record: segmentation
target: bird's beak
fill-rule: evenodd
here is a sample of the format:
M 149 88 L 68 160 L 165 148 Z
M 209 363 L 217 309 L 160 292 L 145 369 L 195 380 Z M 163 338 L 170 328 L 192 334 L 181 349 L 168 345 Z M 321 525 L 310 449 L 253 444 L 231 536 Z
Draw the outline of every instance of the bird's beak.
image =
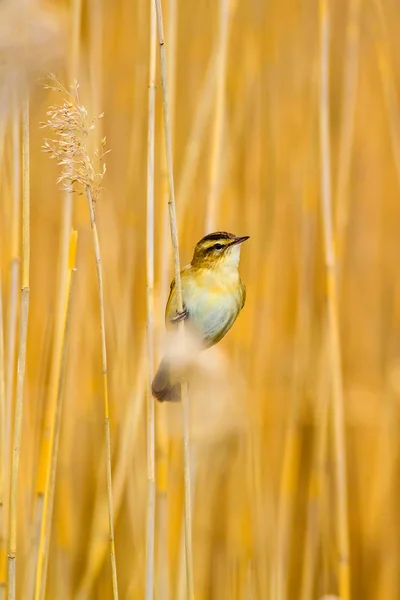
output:
M 241 237 L 236 237 L 235 240 L 229 245 L 237 245 L 241 244 L 248 239 L 249 239 L 250 236 L 243 236 Z

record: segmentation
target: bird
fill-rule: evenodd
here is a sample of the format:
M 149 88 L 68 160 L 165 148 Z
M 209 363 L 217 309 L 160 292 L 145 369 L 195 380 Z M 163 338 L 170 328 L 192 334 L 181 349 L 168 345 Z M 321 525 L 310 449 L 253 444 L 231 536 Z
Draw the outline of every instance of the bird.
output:
M 244 306 L 246 298 L 246 288 L 239 274 L 239 264 L 242 243 L 249 239 L 249 236 L 239 236 L 222 231 L 207 234 L 196 244 L 191 262 L 180 271 L 181 281 L 183 310 L 179 313 L 177 302 L 177 291 L 175 279 L 171 281 L 169 296 L 166 306 L 165 319 L 167 329 L 176 327 L 179 322 L 184 320 L 188 327 L 200 342 L 200 349 L 204 350 L 218 343 L 230 329 Z M 164 355 L 152 383 L 152 394 L 159 401 L 181 401 L 181 382 L 175 379 L 170 357 Z

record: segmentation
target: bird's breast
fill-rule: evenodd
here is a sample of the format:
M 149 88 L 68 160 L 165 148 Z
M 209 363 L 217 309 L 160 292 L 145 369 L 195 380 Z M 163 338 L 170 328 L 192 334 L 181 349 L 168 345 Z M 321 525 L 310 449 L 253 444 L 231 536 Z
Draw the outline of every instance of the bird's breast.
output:
M 189 320 L 199 334 L 207 346 L 212 345 L 221 339 L 233 324 L 241 308 L 242 292 L 239 276 L 223 281 L 218 275 L 211 272 L 200 272 L 192 276 L 184 278 L 182 282 L 183 299 L 189 315 Z

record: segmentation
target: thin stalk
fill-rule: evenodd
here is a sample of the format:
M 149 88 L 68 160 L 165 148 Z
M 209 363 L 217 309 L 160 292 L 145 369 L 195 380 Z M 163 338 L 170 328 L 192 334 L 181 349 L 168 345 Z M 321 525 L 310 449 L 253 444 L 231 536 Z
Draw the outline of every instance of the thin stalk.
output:
M 347 483 L 345 438 L 343 408 L 343 388 L 341 368 L 341 358 L 338 313 L 336 260 L 333 239 L 331 188 L 331 161 L 330 157 L 329 104 L 329 17 L 328 0 L 320 0 L 320 39 L 321 47 L 319 111 L 321 176 L 321 206 L 323 223 L 327 297 L 327 311 L 329 358 L 332 386 L 332 411 L 337 507 L 338 565 L 339 593 L 341 600 L 350 600 L 350 578 L 347 494 Z
M 72 231 L 70 238 L 68 263 L 68 273 L 66 285 L 64 328 L 62 339 L 62 347 L 59 376 L 54 425 L 51 462 L 49 478 L 47 508 L 45 512 L 46 520 L 45 528 L 46 532 L 43 560 L 43 572 L 40 593 L 40 600 L 44 600 L 46 588 L 47 572 L 51 534 L 51 526 L 53 510 L 55 485 L 58 457 L 59 438 L 61 421 L 62 403 L 65 384 L 65 377 L 67 361 L 68 337 L 70 324 L 71 308 L 71 303 L 76 271 L 76 263 L 77 231 Z
M 213 91 L 215 86 L 216 76 L 216 56 L 213 54 L 209 62 L 200 93 L 200 98 L 196 108 L 196 111 L 185 148 L 184 157 L 185 157 L 177 187 L 177 196 L 179 199 L 180 210 L 179 225 L 178 231 L 181 232 L 185 221 L 184 219 L 190 196 L 191 187 L 193 183 L 200 157 L 202 148 L 207 131 L 207 125 L 212 109 Z M 166 296 L 168 292 L 168 280 L 169 272 L 168 268 L 171 258 L 171 244 L 166 245 L 163 240 L 161 262 L 161 294 Z M 165 304 L 167 298 L 165 296 L 163 304 Z
M 177 221 L 175 207 L 175 199 L 171 131 L 169 117 L 167 71 L 161 0 L 155 0 L 156 6 L 161 73 L 163 105 L 165 147 L 166 152 L 169 190 L 169 198 L 168 202 L 172 244 L 174 253 L 174 261 L 175 281 L 177 296 L 177 308 L 180 313 L 183 309 L 178 236 Z M 189 401 L 186 384 L 182 384 L 181 391 L 183 414 L 183 428 L 185 499 L 185 538 L 186 560 L 187 592 L 190 600 L 194 599 L 193 561 L 192 542 L 192 518 L 191 495 L 190 450 L 190 424 Z M 178 325 L 182 337 L 184 333 L 184 324 L 183 319 Z
M 6 403 L 5 380 L 5 368 L 3 310 L 2 294 L 1 271 L 0 272 L 0 600 L 5 599 L 6 577 L 6 563 L 5 559 L 7 543 L 6 517 L 5 512 L 5 505 L 7 473 L 7 447 L 6 424 Z
M 396 132 L 399 131 L 400 123 L 400 112 L 398 98 L 396 88 L 394 83 L 396 79 L 394 72 L 394 67 L 387 41 L 389 36 L 388 35 L 385 17 L 380 0 L 374 0 L 374 7 L 377 17 L 374 21 L 375 26 L 374 33 L 374 39 L 377 52 L 378 64 L 382 85 L 388 120 L 389 130 L 395 167 L 398 183 L 400 183 L 400 142 Z
M 60 257 L 60 264 L 57 309 L 53 347 L 52 364 L 49 387 L 49 395 L 46 407 L 42 431 L 38 472 L 36 489 L 34 526 L 40 528 L 33 535 L 33 539 L 39 543 L 33 546 L 33 553 L 36 558 L 35 590 L 34 595 L 35 600 L 39 600 L 45 590 L 44 570 L 45 562 L 46 546 L 49 536 L 48 525 L 50 525 L 48 512 L 49 508 L 51 473 L 51 464 L 54 453 L 55 434 L 57 415 L 57 405 L 59 394 L 59 385 L 62 368 L 63 345 L 65 335 L 68 299 L 69 295 L 70 275 L 68 252 L 71 242 L 69 241 L 66 254 L 61 240 Z
M 228 33 L 229 15 L 229 0 L 219 0 L 219 41 L 217 53 L 217 74 L 216 101 L 214 120 L 211 157 L 210 170 L 210 187 L 206 210 L 206 217 L 205 228 L 206 232 L 212 231 L 215 227 L 215 223 L 217 216 L 217 207 L 220 194 L 221 171 L 220 167 L 223 145 L 223 140 L 225 117 L 225 95 L 226 73 Z
M 155 129 L 155 86 L 156 64 L 156 16 L 154 3 L 150 2 L 150 49 L 149 72 L 148 109 L 148 136 L 147 159 L 147 227 L 146 264 L 147 282 L 146 289 L 147 311 L 147 354 L 148 366 L 147 413 L 147 460 L 148 482 L 147 511 L 146 549 L 146 600 L 153 600 L 154 594 L 154 556 L 155 534 L 155 412 L 154 401 L 151 390 L 151 385 L 154 374 L 154 151 Z
M 317 428 L 315 435 L 316 439 L 313 448 L 312 464 L 308 486 L 307 512 L 306 517 L 306 532 L 304 545 L 301 584 L 301 600 L 310 600 L 313 596 L 314 583 L 317 560 L 318 541 L 321 540 L 321 545 L 325 551 L 326 545 L 321 532 L 322 509 L 323 495 L 327 496 L 326 473 L 329 422 L 329 373 L 327 372 L 326 341 L 325 331 L 322 331 L 322 337 L 320 351 L 319 379 L 317 392 L 318 396 L 318 419 L 316 424 Z
M 349 15 L 347 26 L 346 47 L 344 65 L 344 81 L 343 88 L 339 154 L 338 165 L 338 173 L 336 195 L 336 225 L 337 253 L 339 268 L 339 279 L 342 275 L 341 269 L 345 253 L 345 243 L 349 211 L 349 197 L 348 188 L 354 139 L 354 129 L 358 84 L 359 40 L 359 20 L 361 0 L 350 0 Z
M 13 116 L 12 131 L 13 177 L 12 217 L 11 230 L 11 276 L 9 298 L 8 321 L 7 327 L 6 392 L 6 464 L 7 480 L 9 483 L 10 463 L 11 439 L 10 439 L 15 372 L 17 325 L 18 309 L 17 311 L 18 286 L 20 267 L 20 205 L 21 183 L 21 167 L 20 110 L 15 107 Z M 9 506 L 7 506 L 5 517 L 5 526 L 8 531 L 9 524 Z M 16 105 L 17 103 L 16 92 L 14 98 Z
M 132 398 L 129 403 L 119 439 L 119 449 L 113 473 L 113 494 L 115 514 L 120 510 L 126 487 L 126 482 L 130 472 L 130 466 L 134 457 L 135 448 L 134 441 L 138 439 L 138 434 L 141 424 L 141 417 L 144 409 L 143 402 L 146 394 L 147 384 L 147 372 L 145 338 L 139 344 L 139 361 L 137 366 L 136 381 L 133 387 Z M 85 570 L 76 594 L 78 600 L 90 597 L 93 587 L 101 569 L 106 555 L 107 544 L 102 543 L 103 535 L 99 536 L 99 530 L 102 532 L 103 516 L 103 499 L 101 493 L 98 493 L 94 504 L 93 533 L 90 539 Z M 99 537 L 102 542 L 99 546 Z
M 155 561 L 155 570 L 157 574 L 157 580 L 155 594 L 164 600 L 169 600 L 170 594 L 169 560 L 168 553 L 168 489 L 169 461 L 168 412 L 168 408 L 156 402 L 155 413 L 156 445 L 155 449 L 157 530 L 157 536 L 155 543 L 157 550 Z M 171 261 L 170 227 L 168 213 L 168 192 L 167 161 L 165 152 L 161 154 L 162 188 L 161 194 L 162 202 L 162 216 L 161 220 L 162 234 L 162 240 L 160 248 L 161 262 L 161 294 L 159 294 L 159 304 L 160 308 L 165 306 L 169 287 L 169 268 Z M 168 45 L 167 49 L 169 110 L 172 144 L 174 140 L 174 129 L 176 105 L 175 101 L 176 95 L 177 34 L 177 0 L 169 0 L 168 5 L 167 27 Z M 158 310 L 156 303 L 155 308 L 156 314 L 162 314 L 162 310 Z
M 82 0 L 73 0 L 72 7 L 72 29 L 71 52 L 71 57 L 69 67 L 69 81 L 72 81 L 74 79 L 78 79 L 78 72 L 80 56 L 80 42 L 81 24 L 82 4 Z
M 118 594 L 117 571 L 116 565 L 114 523 L 112 484 L 111 451 L 111 441 L 108 394 L 108 379 L 105 320 L 103 278 L 100 247 L 93 200 L 90 187 L 86 185 L 86 194 L 88 202 L 96 265 L 100 314 L 101 349 L 104 397 L 105 435 L 106 464 L 107 480 L 107 493 L 108 509 L 110 552 L 110 556 L 112 572 L 113 600 L 118 600 Z
M 59 269 L 58 273 L 55 321 L 49 390 L 43 423 L 36 488 L 35 503 L 35 517 L 33 526 L 39 528 L 33 534 L 34 545 L 31 552 L 36 564 L 35 587 L 34 596 L 37 600 L 45 589 L 45 583 L 42 579 L 45 560 L 45 544 L 48 536 L 46 530 L 48 519 L 47 511 L 48 506 L 51 462 L 54 451 L 54 437 L 57 401 L 62 359 L 62 349 L 65 327 L 67 287 L 69 276 L 68 265 L 73 207 L 72 193 L 64 190 L 59 250 Z M 70 82 L 77 79 L 79 62 L 81 9 L 82 0 L 73 0 L 72 12 L 71 57 L 68 65 L 69 77 Z
M 287 595 L 287 589 L 289 578 L 289 562 L 290 542 L 293 532 L 293 525 L 295 510 L 295 501 L 300 474 L 301 434 L 301 412 L 304 387 L 305 367 L 308 351 L 308 340 L 307 335 L 310 329 L 310 321 L 309 308 L 311 304 L 310 296 L 312 263 L 313 221 L 310 209 L 308 207 L 309 200 L 305 190 L 302 204 L 301 217 L 301 250 L 299 270 L 298 299 L 292 384 L 292 399 L 285 438 L 280 486 L 277 529 L 278 533 L 278 538 L 276 554 L 276 599 L 285 599 Z
M 22 282 L 21 305 L 21 319 L 19 349 L 17 376 L 16 403 L 15 408 L 12 465 L 10 491 L 10 527 L 8 561 L 9 584 L 8 595 L 9 600 L 16 600 L 16 573 L 17 539 L 18 491 L 18 480 L 22 427 L 22 421 L 24 397 L 25 372 L 30 290 L 29 286 L 30 258 L 30 193 L 29 150 L 29 100 L 26 99 L 23 106 L 22 120 L 23 184 L 22 229 Z
M 7 550 L 7 535 L 8 531 L 6 509 L 6 502 L 8 479 L 7 416 L 6 391 L 5 388 L 5 368 L 4 331 L 3 304 L 1 265 L 1 252 L 0 255 L 0 600 L 6 599 L 7 573 L 7 562 L 6 558 Z M 0 121 L 0 167 L 4 168 L 5 132 L 5 115 Z

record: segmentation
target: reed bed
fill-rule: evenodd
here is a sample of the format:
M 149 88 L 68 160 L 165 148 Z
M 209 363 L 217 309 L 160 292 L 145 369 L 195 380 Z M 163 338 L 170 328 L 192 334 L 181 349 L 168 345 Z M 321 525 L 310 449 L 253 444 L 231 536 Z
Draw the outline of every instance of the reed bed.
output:
M 395 600 L 400 597 L 400 542 L 398 456 L 400 449 L 400 304 L 399 101 L 399 6 L 390 0 L 293 1 L 223 0 L 212 2 L 163 0 L 164 70 L 157 51 L 156 4 L 143 0 L 37 2 L 6 1 L 0 7 L 0 464 L 0 600 L 143 599 L 300 600 Z M 195 378 L 184 406 L 154 404 L 148 386 L 165 346 L 164 306 L 177 257 L 169 231 L 168 204 L 174 193 L 180 264 L 189 262 L 194 244 L 211 228 L 251 236 L 242 251 L 241 271 L 248 290 L 245 308 L 224 341 L 198 358 Z M 59 167 L 42 152 L 48 110 L 66 98 L 41 84 L 49 71 L 67 88 L 79 81 L 79 101 L 91 116 L 105 115 L 86 139 L 89 156 L 107 137 L 107 166 L 96 201 L 61 190 Z M 100 239 L 103 293 L 100 301 L 91 224 Z M 165 101 L 170 124 L 165 131 Z

